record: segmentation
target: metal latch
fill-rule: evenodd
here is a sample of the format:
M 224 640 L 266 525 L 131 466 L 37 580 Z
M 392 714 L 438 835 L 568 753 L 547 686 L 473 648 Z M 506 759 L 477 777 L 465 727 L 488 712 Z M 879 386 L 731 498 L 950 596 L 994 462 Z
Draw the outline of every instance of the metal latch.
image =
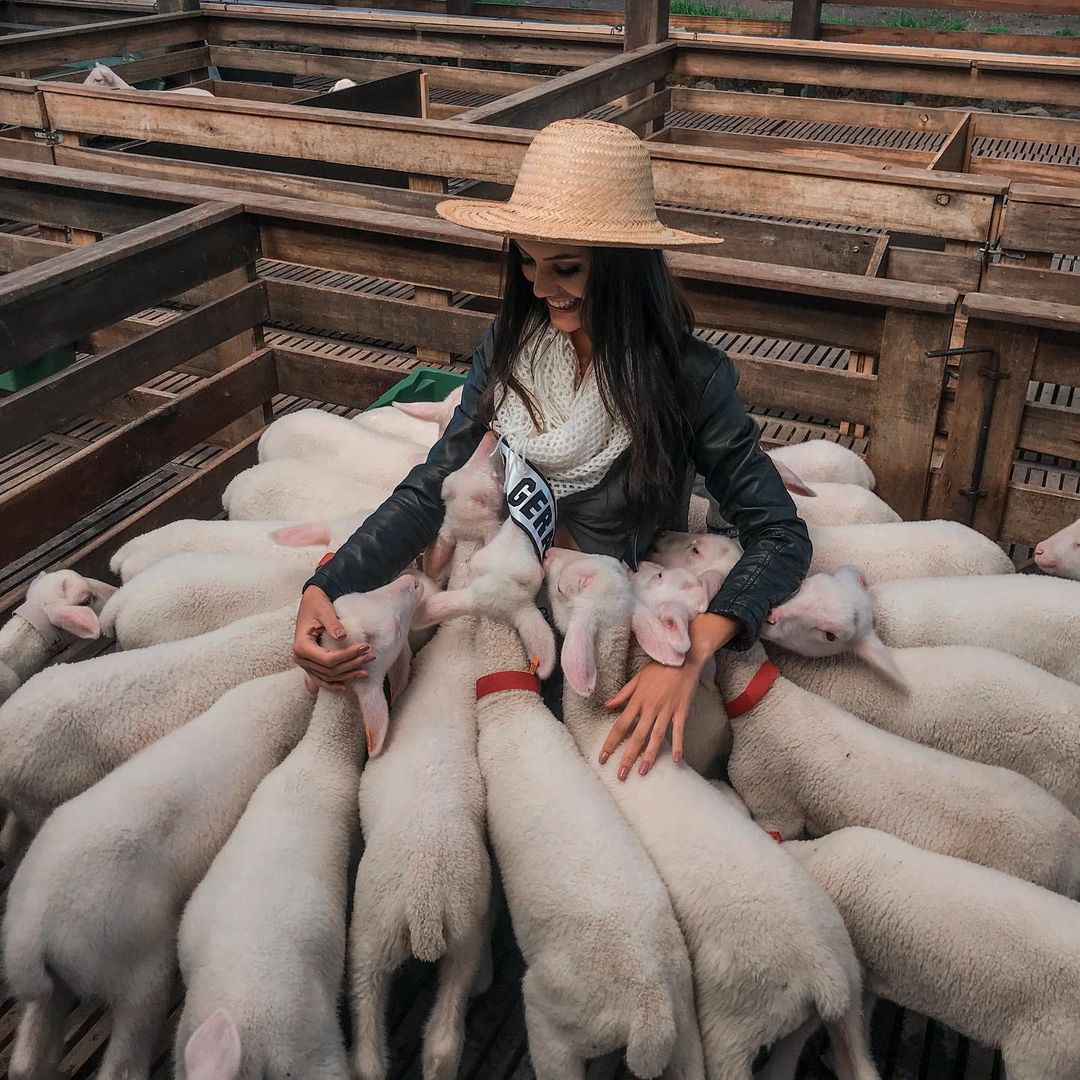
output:
M 33 135 L 35 139 L 48 144 L 60 144 L 63 139 L 62 132 L 41 130 L 34 130 Z

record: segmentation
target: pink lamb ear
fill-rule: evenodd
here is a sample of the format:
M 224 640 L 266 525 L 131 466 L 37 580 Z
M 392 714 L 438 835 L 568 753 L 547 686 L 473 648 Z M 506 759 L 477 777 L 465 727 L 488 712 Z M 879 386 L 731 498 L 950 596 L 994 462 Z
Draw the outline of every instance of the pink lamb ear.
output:
M 670 666 L 677 666 L 681 665 L 690 644 L 685 622 L 671 615 L 660 615 L 649 610 L 638 608 L 634 613 L 632 620 L 632 630 L 643 650 L 655 661 Z
M 887 647 L 875 633 L 871 632 L 856 641 L 852 649 L 853 653 L 877 672 L 891 685 L 905 693 L 910 690 L 910 686 L 901 673 L 892 650 Z
M 271 537 L 278 545 L 295 547 L 316 546 L 324 546 L 329 544 L 331 539 L 329 526 L 318 523 L 306 523 L 280 528 L 270 533 Z
M 443 404 L 426 402 L 392 402 L 393 407 L 408 415 L 421 420 L 432 422 L 439 422 L 442 417 Z
M 564 677 L 572 689 L 581 696 L 590 696 L 595 689 L 597 674 L 595 651 L 595 622 L 591 617 L 573 612 L 562 646 L 561 658 Z
M 239 1075 L 242 1056 L 240 1035 L 232 1019 L 226 1011 L 218 1009 L 193 1032 L 184 1049 L 184 1062 L 187 1080 L 235 1080 Z
M 97 639 L 101 632 L 98 616 L 90 607 L 82 605 L 50 604 L 45 607 L 45 613 L 50 622 L 59 629 L 82 639 Z
M 709 603 L 714 598 L 722 586 L 726 576 L 721 572 L 717 570 L 707 570 L 698 575 L 706 591 Z
M 422 558 L 422 568 L 424 572 L 443 588 L 448 578 L 450 565 L 456 544 L 454 540 L 440 534 L 436 539 L 424 552 Z
M 365 732 L 368 757 L 376 757 L 382 752 L 389 725 L 389 709 L 381 684 L 369 685 L 369 681 L 357 681 L 351 683 L 360 706 Z
M 791 468 L 780 462 L 773 460 L 774 465 L 788 491 L 792 493 L 807 497 L 816 497 L 816 491 L 802 480 Z

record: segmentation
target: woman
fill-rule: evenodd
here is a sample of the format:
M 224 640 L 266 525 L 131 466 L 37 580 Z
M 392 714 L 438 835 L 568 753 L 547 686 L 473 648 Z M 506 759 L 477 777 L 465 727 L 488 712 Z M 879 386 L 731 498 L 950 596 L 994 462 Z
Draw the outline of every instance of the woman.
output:
M 331 602 L 342 594 L 377 588 L 399 573 L 434 541 L 442 518 L 441 481 L 466 461 L 490 427 L 547 479 L 557 500 L 558 544 L 621 557 L 633 568 L 646 556 L 659 531 L 685 528 L 691 485 L 696 471 L 739 534 L 745 552 L 708 608 L 690 624 L 691 648 L 679 669 L 650 663 L 607 704 L 621 712 L 602 750 L 601 763 L 627 738 L 618 773 L 624 780 L 640 756 L 639 773 L 646 774 L 670 728 L 674 759 L 680 760 L 683 729 L 701 666 L 720 647 L 747 648 L 770 608 L 798 589 L 812 554 L 807 532 L 734 391 L 738 377 L 724 353 L 692 337 L 693 315 L 668 269 L 659 247 L 707 243 L 705 238 L 665 228 L 656 219 L 650 157 L 643 143 L 626 128 L 588 120 L 567 120 L 544 128 L 529 146 L 509 203 L 457 200 L 440 203 L 436 212 L 452 222 L 509 236 L 500 316 L 474 356 L 459 410 L 430 454 L 306 585 L 296 625 L 295 656 L 314 684 L 338 690 L 346 680 L 367 677 L 363 666 L 373 658 L 364 646 L 327 650 L 316 643 L 321 632 L 344 636 Z

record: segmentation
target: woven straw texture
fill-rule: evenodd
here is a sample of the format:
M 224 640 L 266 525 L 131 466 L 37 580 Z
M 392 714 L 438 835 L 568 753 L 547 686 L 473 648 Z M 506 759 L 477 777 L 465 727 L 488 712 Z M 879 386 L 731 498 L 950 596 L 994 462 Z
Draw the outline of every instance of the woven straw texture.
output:
M 665 227 L 657 219 L 650 154 L 639 138 L 628 128 L 599 121 L 577 119 L 556 121 L 538 133 L 526 152 L 509 202 L 461 199 L 439 202 L 435 211 L 443 218 L 464 227 L 535 240 L 593 246 L 665 247 L 717 243 L 721 240 Z

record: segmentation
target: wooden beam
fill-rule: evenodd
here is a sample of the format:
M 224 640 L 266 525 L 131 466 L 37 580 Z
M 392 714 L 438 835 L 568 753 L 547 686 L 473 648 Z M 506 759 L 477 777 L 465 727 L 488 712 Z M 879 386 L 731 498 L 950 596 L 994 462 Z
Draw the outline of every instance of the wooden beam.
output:
M 106 326 L 145 307 L 253 261 L 258 250 L 257 231 L 237 206 L 206 204 L 68 253 L 0 280 L 0 335 L 3 339 L 3 371 L 16 367 L 48 350 L 76 339 L 81 334 Z M 109 287 L 96 287 L 105 277 Z
M 406 374 L 401 368 L 384 366 L 367 361 L 328 356 L 316 356 L 297 350 L 277 348 L 276 352 L 280 393 L 321 400 L 352 408 L 364 409 Z
M 193 48 L 164 53 L 138 60 L 121 63 L 112 66 L 112 70 L 127 82 L 133 85 L 140 82 L 205 69 L 210 62 L 210 52 L 207 46 L 199 45 Z M 58 76 L 55 81 L 77 84 L 82 84 L 88 75 L 84 69 Z
M 423 306 L 416 303 L 273 279 L 266 282 L 270 320 L 275 323 L 304 324 L 328 331 L 345 331 L 362 337 L 394 342 L 406 346 L 427 346 L 455 354 L 471 354 L 480 342 L 492 320 L 490 315 L 456 308 Z
M 1005 498 L 1005 508 L 1000 527 L 1000 539 L 1024 543 L 1032 546 L 1080 518 L 1080 495 L 1046 489 L 1039 489 L 1015 483 L 1009 483 Z
M 1080 306 L 1041 301 L 973 294 L 965 297 L 961 309 L 969 318 L 1032 327 L 1037 327 L 1080 334 Z
M 496 125 L 539 129 L 558 119 L 577 117 L 645 85 L 662 80 L 671 68 L 675 54 L 675 46 L 670 43 L 648 45 L 553 79 L 544 84 L 466 111 L 455 118 L 459 123 Z
M 636 103 L 621 109 L 605 118 L 607 122 L 620 124 L 640 133 L 651 130 L 649 125 L 654 121 L 663 122 L 665 116 L 671 107 L 671 91 L 666 88 L 641 99 Z
M 9 73 L 42 69 L 54 70 L 68 63 L 124 53 L 130 49 L 133 41 L 137 40 L 141 49 L 146 50 L 187 44 L 205 39 L 204 18 L 198 13 L 181 13 L 118 20 L 57 30 L 51 29 L 0 37 L 0 72 Z
M 71 244 L 15 234 L 0 233 L 0 271 L 6 273 L 21 270 L 71 250 L 75 246 Z
M 822 0 L 793 0 L 790 21 L 790 37 L 797 39 L 817 40 L 821 35 L 821 12 Z
M 175 400 L 122 427 L 0 498 L 0 514 L 7 525 L 0 537 L 0 564 L 6 564 L 40 544 L 43 540 L 77 521 L 82 515 L 136 481 L 277 393 L 277 378 L 272 354 L 263 350 L 177 396 Z
M 933 171 L 956 172 L 967 172 L 971 142 L 971 113 L 964 116 L 954 127 L 933 157 L 928 167 Z
M 626 0 L 625 13 L 624 47 L 627 52 L 636 50 L 645 45 L 666 41 L 669 33 L 669 0 Z
M 733 350 L 730 355 L 740 375 L 738 390 L 740 399 L 749 406 L 784 409 L 803 414 L 833 418 L 848 417 L 865 422 L 869 420 L 876 387 L 872 377 L 780 360 L 750 356 Z
M 156 376 L 267 320 L 267 303 L 262 283 L 252 284 L 223 299 L 202 306 L 98 356 L 87 358 L 40 382 L 0 400 L 0 455 L 6 454 Z

